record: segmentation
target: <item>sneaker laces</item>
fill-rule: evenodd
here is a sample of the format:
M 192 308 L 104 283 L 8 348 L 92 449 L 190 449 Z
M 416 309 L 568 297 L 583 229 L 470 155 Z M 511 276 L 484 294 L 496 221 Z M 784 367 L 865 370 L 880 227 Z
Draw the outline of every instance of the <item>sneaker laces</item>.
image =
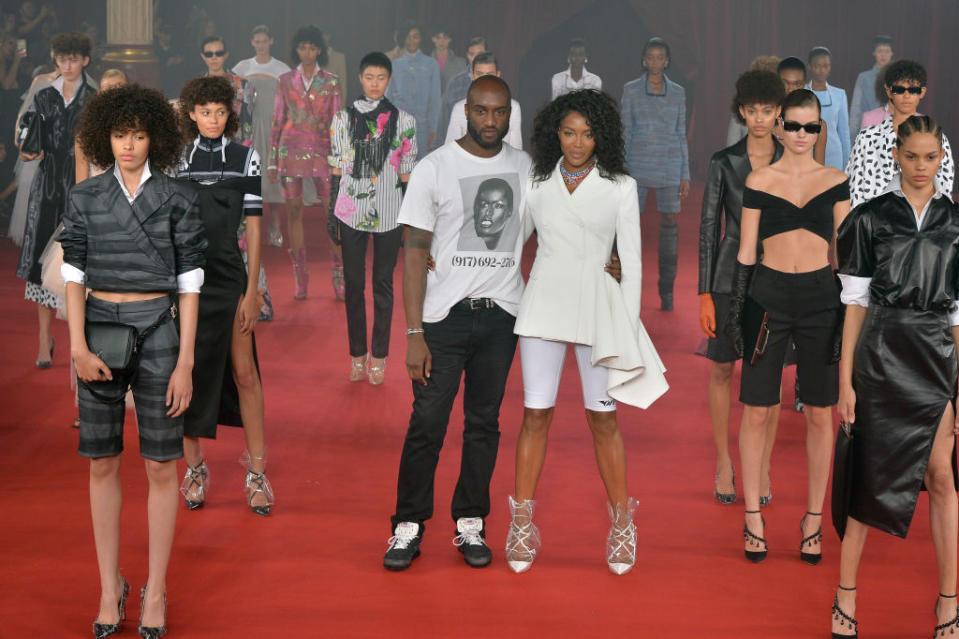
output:
M 465 544 L 470 545 L 477 545 L 484 546 L 486 545 L 485 541 L 478 531 L 465 531 L 456 536 L 452 541 L 453 545 L 458 547 Z
M 416 537 L 416 532 L 408 531 L 401 531 L 398 527 L 395 535 L 388 539 L 389 548 L 390 550 L 395 549 L 406 550 Z

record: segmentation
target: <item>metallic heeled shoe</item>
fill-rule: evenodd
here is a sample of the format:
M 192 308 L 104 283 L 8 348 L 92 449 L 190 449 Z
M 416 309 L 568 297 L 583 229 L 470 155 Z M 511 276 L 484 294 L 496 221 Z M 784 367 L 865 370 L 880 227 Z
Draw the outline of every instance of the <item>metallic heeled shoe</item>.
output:
M 351 358 L 351 366 L 349 378 L 349 382 L 358 382 L 363 380 L 366 375 L 366 371 L 368 363 L 368 356 L 363 356 L 360 358 Z
M 167 605 L 166 594 L 163 595 L 163 608 L 164 624 L 158 627 L 147 627 L 142 625 L 143 613 L 145 602 L 146 585 L 141 588 L 141 600 L 140 615 L 138 627 L 138 632 L 143 639 L 159 639 L 167 634 L 166 619 L 166 611 Z
M 121 575 L 120 577 L 122 585 L 121 594 L 118 604 L 118 609 L 119 621 L 114 624 L 103 624 L 96 622 L 93 623 L 93 633 L 96 639 L 102 639 L 113 635 L 119 633 L 122 628 L 122 623 L 125 619 L 125 608 L 126 600 L 130 590 L 129 582 Z
M 248 505 L 253 513 L 262 516 L 269 516 L 275 501 L 275 496 L 271 485 L 264 471 L 260 472 L 253 471 L 252 464 L 253 459 L 265 463 L 266 456 L 258 457 L 251 457 L 250 452 L 245 450 L 239 461 L 248 470 L 245 479 L 245 488 Z M 265 497 L 266 503 L 254 505 L 253 501 L 259 493 Z
M 50 353 L 50 360 L 44 361 L 37 359 L 35 363 L 37 369 L 45 370 L 51 368 L 53 363 L 53 358 L 55 347 L 55 339 L 51 338 Z
M 283 244 L 283 237 L 281 229 L 277 226 L 270 226 L 268 233 L 268 246 L 280 248 Z
M 759 501 L 760 507 L 764 507 L 768 506 L 771 501 L 772 497 L 771 488 L 766 495 L 760 497 Z
M 633 521 L 633 516 L 639 502 L 633 498 L 629 498 L 625 504 L 607 505 L 612 524 L 607 538 L 606 549 L 607 564 L 611 572 L 618 575 L 623 575 L 629 572 L 635 564 L 637 547 L 637 529 Z
M 518 502 L 509 496 L 508 501 L 512 519 L 506 543 L 506 557 L 509 568 L 518 574 L 529 570 L 541 545 L 541 539 L 539 531 L 532 521 L 532 517 L 535 504 L 535 500 L 525 500 Z
M 733 493 L 724 493 L 720 492 L 718 487 L 719 475 L 719 470 L 716 471 L 714 483 L 714 498 L 720 503 L 726 505 L 734 504 L 737 499 L 737 495 L 735 491 L 735 466 L 732 464 L 732 477 Z
M 195 510 L 203 506 L 205 502 L 206 493 L 210 484 L 210 480 L 209 471 L 203 459 L 197 466 L 189 466 L 181 484 L 180 491 L 184 497 L 185 503 L 189 510 Z
M 840 608 L 837 594 L 834 598 L 834 602 L 832 608 L 833 620 L 840 621 L 841 627 L 847 627 L 847 623 L 849 629 L 853 630 L 854 634 L 848 635 L 839 634 L 835 632 L 831 633 L 833 639 L 856 639 L 858 636 L 858 621 Z M 853 591 L 857 588 L 845 588 L 840 585 L 838 588 L 847 591 Z
M 802 538 L 800 546 L 800 557 L 803 562 L 814 566 L 819 564 L 822 558 L 822 553 L 808 553 L 804 551 L 805 546 L 814 542 L 822 543 L 822 525 L 812 534 Z M 804 525 L 808 516 L 821 516 L 822 513 L 807 512 L 803 517 L 800 523 L 801 536 L 804 532 Z
M 744 549 L 744 554 L 747 559 L 754 563 L 759 563 L 763 561 L 767 558 L 768 550 L 768 544 L 765 538 L 758 535 L 749 530 L 748 524 L 744 523 L 743 533 L 744 539 L 747 543 L 752 543 L 758 545 L 762 544 L 764 549 L 760 551 L 755 551 Z M 756 514 L 761 512 L 759 510 L 751 511 L 746 510 L 745 514 Z M 765 525 L 764 518 L 761 517 L 764 529 Z
M 373 365 L 371 357 L 367 374 L 368 380 L 371 385 L 382 385 L 385 379 L 386 361 L 384 357 L 381 365 Z

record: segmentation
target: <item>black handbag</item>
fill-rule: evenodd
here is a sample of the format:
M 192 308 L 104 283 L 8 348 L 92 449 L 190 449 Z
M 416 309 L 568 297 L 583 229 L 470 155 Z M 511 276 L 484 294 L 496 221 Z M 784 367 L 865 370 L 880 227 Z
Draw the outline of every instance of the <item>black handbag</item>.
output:
M 854 436 L 851 425 L 841 420 L 836 441 L 832 481 L 832 494 L 831 501 L 832 521 L 840 540 L 844 538 L 850 505 L 853 474 L 853 446 Z
M 139 333 L 134 326 L 115 322 L 87 322 L 84 328 L 88 349 L 105 363 L 115 377 L 129 374 L 134 371 L 138 352 Z
M 88 349 L 105 363 L 115 380 L 120 377 L 128 379 L 131 384 L 136 374 L 143 344 L 150 335 L 166 322 L 176 317 L 176 307 L 171 298 L 171 306 L 169 310 L 165 310 L 155 322 L 141 333 L 134 326 L 117 322 L 92 321 L 85 324 L 85 333 Z M 118 403 L 124 400 L 124 394 L 111 398 L 96 391 L 89 383 L 78 380 L 95 398 L 104 403 Z
M 30 155 L 38 155 L 42 150 L 42 117 L 36 111 L 29 111 L 24 113 L 20 120 L 20 151 Z

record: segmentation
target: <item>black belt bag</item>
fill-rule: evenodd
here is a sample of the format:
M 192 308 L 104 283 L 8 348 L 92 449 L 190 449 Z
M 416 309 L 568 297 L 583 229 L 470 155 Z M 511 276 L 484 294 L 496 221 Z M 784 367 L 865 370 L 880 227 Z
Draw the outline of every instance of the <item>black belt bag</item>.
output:
M 88 349 L 105 363 L 115 378 L 119 376 L 135 376 L 138 366 L 143 344 L 149 336 L 165 323 L 176 317 L 176 307 L 171 298 L 171 307 L 164 311 L 154 323 L 142 332 L 134 326 L 118 322 L 100 321 L 86 322 L 85 333 Z M 123 401 L 123 396 L 118 400 L 109 399 L 96 392 L 86 382 L 80 381 L 98 400 L 106 402 Z

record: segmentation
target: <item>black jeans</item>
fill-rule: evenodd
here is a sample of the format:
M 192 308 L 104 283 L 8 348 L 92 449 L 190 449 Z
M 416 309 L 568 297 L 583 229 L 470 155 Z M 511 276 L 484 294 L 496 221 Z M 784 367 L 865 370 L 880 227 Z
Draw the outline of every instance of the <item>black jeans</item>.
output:
M 432 356 L 432 370 L 426 386 L 413 382 L 414 403 L 399 469 L 396 512 L 392 518 L 392 528 L 405 520 L 421 524 L 433 515 L 435 471 L 448 426 L 453 403 L 465 372 L 464 407 L 464 431 L 460 473 L 452 501 L 452 517 L 454 521 L 462 517 L 486 517 L 490 511 L 489 486 L 496 459 L 500 434 L 498 418 L 509 370 L 514 356 L 517 337 L 513 332 L 515 318 L 497 306 L 472 310 L 461 303 L 454 306 L 446 318 L 438 323 L 424 323 L 425 339 Z
M 374 317 L 371 344 L 371 355 L 376 358 L 384 358 L 388 355 L 393 307 L 393 275 L 402 238 L 402 226 L 382 234 L 356 230 L 340 222 L 345 285 L 345 300 L 350 356 L 359 357 L 367 354 L 365 289 L 366 253 L 369 237 L 373 236 L 373 253 L 372 282 L 374 309 Z

